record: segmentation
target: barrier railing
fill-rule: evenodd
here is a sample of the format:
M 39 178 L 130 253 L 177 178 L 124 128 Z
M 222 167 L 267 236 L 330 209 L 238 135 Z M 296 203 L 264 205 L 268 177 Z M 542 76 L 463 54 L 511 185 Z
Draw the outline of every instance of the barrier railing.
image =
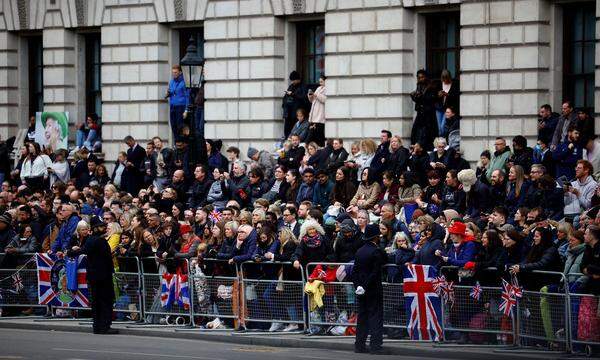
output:
M 481 292 L 478 299 L 471 297 L 471 291 L 476 280 L 471 277 L 464 277 L 458 272 L 459 266 L 444 266 L 440 268 L 440 273 L 448 278 L 448 281 L 454 281 L 453 292 L 454 300 L 449 303 L 442 301 L 443 307 L 444 330 L 445 334 L 444 339 L 450 341 L 457 340 L 474 344 L 513 345 L 516 338 L 516 328 L 514 319 L 503 315 L 498 309 L 502 291 L 501 287 L 480 286 Z M 488 268 L 479 271 L 489 272 L 490 277 L 497 277 L 497 268 Z
M 189 290 L 190 306 L 181 306 L 175 301 L 166 309 L 161 303 L 161 274 L 157 270 L 156 258 L 119 258 L 119 271 L 115 273 L 116 302 L 114 311 L 119 319 L 127 315 L 131 319 L 156 324 L 167 318 L 180 319 L 180 325 L 188 321 L 192 326 L 203 325 L 210 320 L 221 318 L 236 327 L 247 322 L 258 323 L 305 324 L 317 334 L 327 331 L 356 325 L 352 315 L 357 313 L 358 306 L 352 282 L 343 273 L 351 273 L 350 263 L 308 263 L 305 268 L 295 269 L 291 263 L 261 262 L 246 262 L 236 267 L 223 260 L 205 259 L 200 263 L 196 261 L 179 260 L 179 272 L 189 275 L 185 283 Z M 542 345 L 547 348 L 568 352 L 590 351 L 600 346 L 600 319 L 598 309 L 600 297 L 583 293 L 571 286 L 582 274 L 565 274 L 558 272 L 535 271 L 519 273 L 521 283 L 527 287 L 527 276 L 532 276 L 532 285 L 523 292 L 514 309 L 514 320 L 501 314 L 498 308 L 502 291 L 499 287 L 482 286 L 479 302 L 469 296 L 473 284 L 457 282 L 454 288 L 454 305 L 442 302 L 444 339 L 452 340 L 457 332 L 470 343 L 483 344 L 513 344 L 523 347 Z M 384 310 L 384 325 L 390 337 L 401 338 L 407 335 L 402 331 L 408 325 L 402 289 L 401 266 L 387 265 L 383 268 Z M 19 291 L 14 291 L 10 285 L 1 287 L 0 307 L 45 308 L 37 302 L 38 277 L 34 262 L 30 260 L 24 268 L 0 269 L 0 279 L 10 279 L 18 271 L 20 284 Z M 313 311 L 308 311 L 304 287 L 312 278 L 324 280 L 323 306 Z M 551 285 L 538 290 L 539 285 Z
M 323 278 L 324 294 L 322 298 L 323 306 L 312 311 L 306 309 L 308 315 L 307 320 L 309 330 L 311 334 L 319 334 L 330 331 L 329 327 L 341 327 L 356 326 L 356 320 L 352 319 L 352 315 L 358 313 L 358 304 L 353 283 L 348 281 L 338 281 L 337 273 L 340 266 L 352 266 L 352 263 L 310 263 L 306 265 L 306 279 L 310 283 L 312 274 L 318 266 L 321 266 L 320 274 L 324 274 Z M 336 281 L 329 281 L 332 277 Z
M 197 322 L 203 318 L 201 322 L 205 324 L 216 319 L 228 319 L 237 320 L 239 317 L 240 307 L 239 280 L 238 267 L 234 264 L 229 265 L 227 260 L 208 259 L 204 259 L 200 264 L 195 259 L 190 262 L 189 274 L 192 287 L 191 293 L 192 321 L 192 325 L 201 325 Z M 225 326 L 220 320 L 218 325 L 214 323 L 210 326 L 216 328 Z
M 539 290 L 535 291 L 531 289 L 522 291 L 522 298 L 517 301 L 518 337 L 518 345 L 527 347 L 540 345 L 548 347 L 554 350 L 569 351 L 570 347 L 569 335 L 570 319 L 569 315 L 570 309 L 568 298 L 568 286 L 564 286 L 565 290 L 554 292 L 543 292 Z M 536 275 L 536 286 L 562 283 L 566 285 L 566 277 L 562 272 L 543 271 L 519 272 L 521 283 L 526 284 L 531 275 Z M 553 331 L 551 324 L 557 324 L 565 330 L 561 336 Z
M 589 294 L 580 293 L 578 286 L 572 293 L 570 285 L 568 291 L 568 296 L 570 308 L 569 314 L 570 320 L 570 331 L 569 338 L 571 342 L 571 348 L 572 352 L 585 352 L 588 356 L 592 356 L 592 347 L 600 348 L 600 316 L 599 309 L 600 297 Z M 572 281 L 571 285 L 580 277 L 587 277 L 583 274 L 579 273 L 571 273 L 566 277 Z
M 142 292 L 144 315 L 144 322 L 148 324 L 175 325 L 182 325 L 191 324 L 192 312 L 192 306 L 181 305 L 177 299 L 161 299 L 161 292 L 163 274 L 150 272 L 155 269 L 147 269 L 152 260 L 156 260 L 156 258 L 141 258 L 142 270 Z M 179 259 L 181 269 L 189 269 L 189 264 L 187 259 Z M 191 297 L 191 291 L 192 287 L 189 275 L 186 282 Z M 165 305 L 162 304 L 161 300 L 170 301 Z M 176 318 L 174 322 L 169 321 L 170 317 Z M 180 276 L 176 272 L 171 276 Z M 184 284 L 179 284 L 180 287 Z
M 297 269 L 289 262 L 246 262 L 241 264 L 240 274 L 242 283 L 244 308 L 247 312 L 244 320 L 258 323 L 303 324 L 304 322 L 302 306 L 303 302 L 305 278 L 303 268 Z M 272 329 L 280 329 L 282 326 L 276 326 Z

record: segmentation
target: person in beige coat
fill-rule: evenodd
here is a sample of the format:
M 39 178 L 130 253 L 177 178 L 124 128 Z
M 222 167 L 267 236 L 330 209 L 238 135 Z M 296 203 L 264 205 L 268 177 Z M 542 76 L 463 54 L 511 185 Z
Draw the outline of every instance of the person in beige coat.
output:
M 371 174 L 370 168 L 365 168 L 362 173 L 361 176 L 362 181 L 361 182 L 356 193 L 350 202 L 350 205 L 347 212 L 352 212 L 361 209 L 370 210 L 377 202 L 378 197 L 381 190 L 380 186 Z
M 319 87 L 314 92 L 309 89 L 308 98 L 312 104 L 309 116 L 309 131 L 308 136 L 305 142 L 308 143 L 312 141 L 323 147 L 325 143 L 325 103 L 327 98 L 325 85 L 326 75 L 321 74 L 319 81 Z

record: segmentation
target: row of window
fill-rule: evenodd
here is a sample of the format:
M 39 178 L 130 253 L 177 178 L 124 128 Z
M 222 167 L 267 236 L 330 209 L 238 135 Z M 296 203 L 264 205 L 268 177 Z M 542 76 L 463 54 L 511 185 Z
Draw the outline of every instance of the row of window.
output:
M 588 2 L 564 7 L 563 50 L 563 97 L 574 101 L 575 107 L 593 111 L 595 84 L 594 74 L 595 64 L 595 27 L 596 23 L 594 3 Z M 434 79 L 439 77 L 442 69 L 449 69 L 453 77 L 458 78 L 460 67 L 460 12 L 446 12 L 426 15 L 426 67 Z M 296 52 L 296 68 L 306 84 L 316 84 L 321 73 L 325 73 L 325 30 L 324 21 L 296 22 L 297 45 Z M 86 112 L 101 115 L 101 41 L 99 33 L 84 34 L 85 41 L 86 87 Z M 43 45 L 41 36 L 29 37 L 28 47 L 29 53 L 29 94 L 30 114 L 43 109 Z M 199 56 L 203 56 L 204 37 L 202 28 L 179 29 L 179 57 L 183 59 L 190 37 L 196 41 Z

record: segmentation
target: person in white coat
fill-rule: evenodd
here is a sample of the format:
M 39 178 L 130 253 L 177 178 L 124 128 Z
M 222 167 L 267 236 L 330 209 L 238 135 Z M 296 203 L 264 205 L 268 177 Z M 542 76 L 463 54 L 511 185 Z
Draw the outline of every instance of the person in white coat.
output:
M 41 152 L 39 144 L 35 143 L 29 143 L 27 146 L 27 156 L 23 163 L 20 175 L 21 181 L 33 190 L 38 190 L 43 188 L 44 178 L 48 176 L 46 164 L 42 157 L 40 156 Z
M 308 96 L 309 100 L 312 104 L 309 116 L 309 133 L 307 139 L 304 141 L 307 143 L 314 142 L 323 147 L 325 143 L 325 103 L 327 98 L 325 85 L 326 77 L 323 73 L 319 78 L 319 87 L 314 92 L 309 89 Z
M 55 161 L 51 165 L 51 166 L 48 170 L 50 180 L 50 184 L 51 188 L 55 182 L 60 181 L 66 184 L 70 178 L 69 164 L 66 160 L 67 154 L 66 150 L 60 149 L 55 152 Z

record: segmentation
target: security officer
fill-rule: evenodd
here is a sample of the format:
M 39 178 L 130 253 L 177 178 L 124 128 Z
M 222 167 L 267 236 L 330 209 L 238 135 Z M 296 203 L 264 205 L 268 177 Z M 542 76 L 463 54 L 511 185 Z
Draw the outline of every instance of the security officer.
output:
M 382 275 L 382 267 L 386 261 L 386 256 L 378 245 L 380 232 L 377 225 L 371 224 L 366 227 L 365 232 L 363 237 L 365 241 L 364 245 L 356 252 L 353 273 L 353 281 L 355 288 L 355 293 L 358 295 L 359 305 L 355 343 L 355 353 L 367 353 L 366 343 L 367 337 L 370 333 L 370 353 L 375 354 L 382 354 L 383 332 L 383 298 Z
M 87 278 L 91 293 L 91 308 L 93 320 L 93 330 L 94 334 L 118 334 L 118 329 L 111 329 L 113 304 L 115 299 L 112 276 L 114 270 L 112 257 L 109 245 L 104 236 L 106 229 L 106 225 L 99 217 L 95 216 L 91 218 L 90 223 L 93 234 L 87 238 L 85 242 L 81 247 L 75 246 L 69 253 L 70 256 L 81 254 L 87 255 Z

